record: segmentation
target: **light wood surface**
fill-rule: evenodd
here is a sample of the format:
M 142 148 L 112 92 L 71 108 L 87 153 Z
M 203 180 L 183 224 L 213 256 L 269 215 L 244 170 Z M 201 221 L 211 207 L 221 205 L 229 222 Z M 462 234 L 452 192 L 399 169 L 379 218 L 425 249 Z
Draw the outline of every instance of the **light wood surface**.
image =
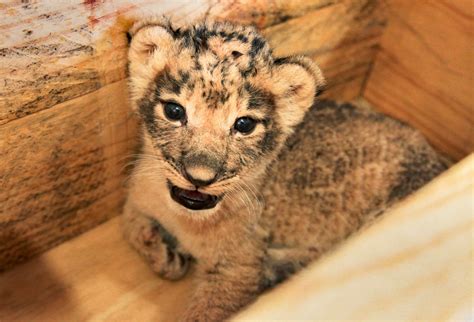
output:
M 5 322 L 46 322 L 123 321 L 152 321 L 156 322 L 175 321 L 188 297 L 191 279 L 175 282 L 167 282 L 154 275 L 122 238 L 119 225 L 119 218 L 115 218 L 73 240 L 69 241 L 33 260 L 12 270 L 0 275 L 0 321 Z
M 381 49 L 377 56 L 373 70 L 367 84 L 364 95 L 367 100 L 382 111 L 395 117 L 404 120 L 420 129 L 435 146 L 457 160 L 474 151 L 474 95 L 473 86 L 474 64 L 474 3 L 470 0 L 431 0 L 423 1 L 397 0 L 391 1 L 389 23 L 381 42 Z
M 251 321 L 280 320 L 347 321 L 472 321 L 474 317 L 474 256 L 474 153 L 406 200 L 394 209 L 381 217 L 379 221 L 350 238 L 337 249 L 285 284 L 261 298 L 244 312 L 237 316 L 234 320 Z
M 124 166 L 135 145 L 136 126 L 128 107 L 125 80 L 108 85 L 89 95 L 77 98 L 30 116 L 0 126 L 0 271 L 54 246 L 63 241 L 89 229 L 120 212 L 124 194 L 122 186 L 125 179 Z
M 376 1 L 342 1 L 333 5 L 274 26 L 264 29 L 263 33 L 274 49 L 275 56 L 286 56 L 294 54 L 305 54 L 314 59 L 321 67 L 327 80 L 327 90 L 324 96 L 342 100 L 352 100 L 360 95 L 371 68 L 386 21 L 385 6 L 384 2 Z
M 474 155 L 449 170 L 363 232 L 356 234 L 340 247 L 286 283 L 267 294 L 238 316 L 236 320 L 251 321 L 281 320 L 398 321 L 452 321 L 456 318 L 468 320 L 473 298 L 473 201 Z M 29 262 L 0 275 L 0 321 L 143 321 L 174 321 L 188 300 L 192 285 L 192 275 L 180 282 L 166 282 L 153 275 L 137 255 L 132 251 L 121 237 L 118 217 L 72 240 L 65 243 Z
M 379 2 L 375 0 L 348 0 L 272 1 L 268 0 L 248 1 L 207 1 L 201 0 L 171 1 L 167 0 L 111 1 L 74 1 L 24 3 L 16 2 L 0 4 L 0 42 L 2 46 L 0 52 L 0 124 L 49 108 L 57 104 L 94 91 L 105 85 L 125 78 L 126 52 L 126 31 L 135 19 L 152 15 L 168 15 L 178 22 L 189 21 L 204 17 L 229 20 L 241 23 L 252 23 L 262 28 L 279 54 L 302 53 L 326 53 L 345 43 L 356 42 L 363 38 L 380 34 L 382 17 Z
M 124 85 L 127 43 L 125 32 L 134 19 L 155 14 L 168 14 L 178 21 L 189 21 L 205 16 L 245 23 L 253 23 L 263 30 L 278 55 L 308 54 L 320 63 L 328 78 L 329 88 L 324 96 L 348 100 L 359 96 L 374 57 L 384 22 L 383 5 L 375 0 L 246 1 L 164 1 L 74 1 L 51 2 L 9 2 L 0 4 L 0 131 L 0 214 L 0 271 L 25 260 L 104 221 L 118 211 L 123 200 L 121 185 L 125 178 L 121 170 L 128 156 L 133 153 L 135 129 L 127 103 L 126 90 Z

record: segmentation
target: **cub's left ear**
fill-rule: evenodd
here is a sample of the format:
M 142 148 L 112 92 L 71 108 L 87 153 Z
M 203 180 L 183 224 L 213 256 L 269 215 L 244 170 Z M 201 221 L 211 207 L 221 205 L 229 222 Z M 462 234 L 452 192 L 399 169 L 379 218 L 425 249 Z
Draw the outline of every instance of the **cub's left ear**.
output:
M 273 92 L 275 94 L 278 112 L 282 120 L 289 129 L 301 122 L 306 112 L 313 104 L 316 96 L 324 89 L 326 82 L 319 67 L 309 58 L 302 56 L 293 56 L 284 58 L 276 59 L 274 64 L 272 76 Z

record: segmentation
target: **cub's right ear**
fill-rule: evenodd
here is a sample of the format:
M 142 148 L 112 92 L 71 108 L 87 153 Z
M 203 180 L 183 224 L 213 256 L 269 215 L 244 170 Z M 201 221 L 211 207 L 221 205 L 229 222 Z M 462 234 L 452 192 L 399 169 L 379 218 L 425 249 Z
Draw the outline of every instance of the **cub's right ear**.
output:
M 131 63 L 136 62 L 143 64 L 149 62 L 151 58 L 166 58 L 158 56 L 167 56 L 172 50 L 175 44 L 173 37 L 166 24 L 152 21 L 140 21 L 142 22 L 135 23 L 128 33 L 130 38 L 129 59 Z
M 149 89 L 150 85 L 154 81 L 155 77 L 163 71 L 172 59 L 177 50 L 174 39 L 166 24 L 161 24 L 156 22 L 144 21 L 137 23 L 128 31 L 131 39 L 128 54 L 128 62 L 129 92 L 133 108 L 137 110 L 137 102 L 142 99 Z

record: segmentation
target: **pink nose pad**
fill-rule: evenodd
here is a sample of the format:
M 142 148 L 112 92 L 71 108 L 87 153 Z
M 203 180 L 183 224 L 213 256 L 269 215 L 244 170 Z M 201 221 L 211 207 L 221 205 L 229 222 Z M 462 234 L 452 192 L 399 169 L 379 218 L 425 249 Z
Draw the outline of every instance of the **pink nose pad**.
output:
M 213 183 L 216 179 L 216 175 L 210 179 L 205 180 L 196 178 L 194 177 L 185 169 L 185 176 L 187 180 L 197 187 L 202 187 L 207 186 Z

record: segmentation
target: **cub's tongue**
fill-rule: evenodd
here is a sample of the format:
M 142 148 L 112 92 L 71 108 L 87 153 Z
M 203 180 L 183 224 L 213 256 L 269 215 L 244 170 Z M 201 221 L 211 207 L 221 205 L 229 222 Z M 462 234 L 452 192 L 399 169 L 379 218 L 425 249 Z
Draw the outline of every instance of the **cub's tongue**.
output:
M 192 200 L 199 201 L 206 201 L 209 197 L 209 195 L 204 194 L 198 191 L 185 190 L 181 190 L 180 192 L 181 196 Z

